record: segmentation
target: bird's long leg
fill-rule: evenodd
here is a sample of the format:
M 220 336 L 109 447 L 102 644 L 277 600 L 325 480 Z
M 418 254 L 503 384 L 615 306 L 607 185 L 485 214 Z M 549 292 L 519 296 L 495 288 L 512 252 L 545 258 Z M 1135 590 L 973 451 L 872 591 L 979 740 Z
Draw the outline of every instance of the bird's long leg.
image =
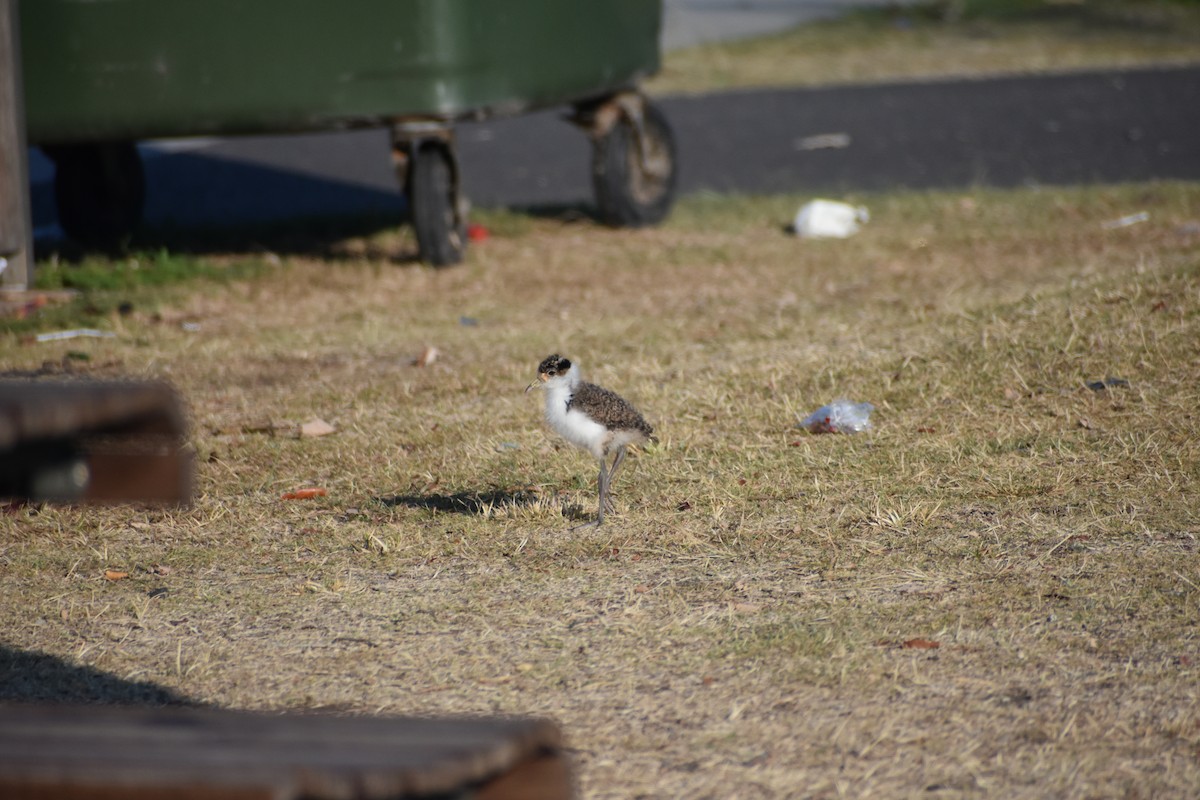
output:
M 607 487 L 611 473 L 607 468 L 605 459 L 601 458 L 599 462 L 598 493 L 599 491 L 599 507 L 597 519 L 572 527 L 572 530 L 602 525 L 603 521 L 603 516 L 607 493 Z
M 609 511 L 614 511 L 614 506 L 611 497 L 611 487 L 615 476 L 619 468 L 623 463 L 626 453 L 626 447 L 619 447 L 615 455 L 612 463 L 608 470 L 607 479 L 607 484 L 605 494 L 607 501 Z
M 618 449 L 615 458 L 609 470 L 609 477 L 610 487 L 614 475 L 615 475 L 618 469 L 623 463 L 627 452 L 625 447 L 623 446 Z
M 609 484 L 611 479 L 612 471 L 606 467 L 606 460 L 603 456 L 599 461 L 599 467 L 598 490 L 599 491 L 598 514 L 596 524 L 598 526 L 603 524 L 603 519 L 608 493 Z

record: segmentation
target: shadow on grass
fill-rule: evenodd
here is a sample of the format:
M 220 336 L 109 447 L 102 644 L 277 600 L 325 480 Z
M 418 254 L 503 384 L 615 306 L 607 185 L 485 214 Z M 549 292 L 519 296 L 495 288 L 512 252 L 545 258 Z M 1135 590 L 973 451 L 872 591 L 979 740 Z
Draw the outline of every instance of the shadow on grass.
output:
M 96 704 L 137 705 L 199 705 L 192 700 L 169 689 L 147 681 L 127 680 L 91 667 L 73 664 L 53 655 L 16 649 L 0 644 L 0 702 Z
M 401 264 L 419 262 L 414 240 L 383 246 L 368 244 L 360 252 L 348 250 L 344 244 L 349 240 L 372 240 L 382 234 L 400 230 L 407 223 L 405 219 L 373 214 L 358 215 L 300 218 L 292 220 L 192 227 L 164 225 L 147 226 L 126 241 L 108 248 L 88 248 L 66 239 L 35 242 L 35 259 L 55 258 L 68 263 L 78 263 L 91 256 L 119 258 L 139 253 L 168 252 L 174 255 L 193 256 L 232 255 L 263 256 L 269 255 L 315 258 L 332 261 L 357 259 L 366 254 Z
M 445 513 L 457 513 L 471 515 L 486 514 L 498 507 L 527 507 L 536 505 L 542 500 L 536 493 L 526 490 L 497 490 L 488 492 L 461 492 L 453 494 L 434 493 L 422 495 L 398 495 L 378 497 L 376 501 L 388 508 L 405 507 Z
M 35 240 L 35 260 L 52 259 L 74 265 L 96 256 L 120 259 L 147 253 L 168 253 L 177 257 L 244 256 L 251 258 L 288 257 L 312 258 L 330 262 L 359 261 L 365 257 L 398 265 L 418 264 L 420 260 L 414 236 L 407 229 L 408 219 L 375 213 L 344 216 L 320 216 L 279 221 L 203 226 L 148 225 L 126 241 L 108 248 L 86 247 L 67 239 Z M 583 202 L 518 206 L 480 211 L 480 221 L 498 235 L 520 235 L 528 226 L 521 220 L 545 220 L 568 225 L 581 222 L 601 226 L 595 207 Z
M 596 224 L 602 224 L 598 215 L 598 210 L 592 202 L 578 202 L 533 204 L 512 206 L 507 209 L 517 215 L 538 219 L 556 221 L 567 223 L 586 221 Z

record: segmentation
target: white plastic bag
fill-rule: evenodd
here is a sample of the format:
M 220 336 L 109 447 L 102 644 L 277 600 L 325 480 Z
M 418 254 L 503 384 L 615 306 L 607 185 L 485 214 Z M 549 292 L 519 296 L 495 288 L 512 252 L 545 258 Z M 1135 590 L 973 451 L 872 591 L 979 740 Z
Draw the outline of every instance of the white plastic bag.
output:
M 872 404 L 866 402 L 856 403 L 846 400 L 838 400 L 822 407 L 800 422 L 799 426 L 813 433 L 857 433 L 871 428 L 869 417 L 874 408 Z
M 862 206 L 856 207 L 842 202 L 820 199 L 807 202 L 798 211 L 793 222 L 793 230 L 797 236 L 808 238 L 846 238 L 858 232 L 860 225 L 869 221 L 869 210 Z

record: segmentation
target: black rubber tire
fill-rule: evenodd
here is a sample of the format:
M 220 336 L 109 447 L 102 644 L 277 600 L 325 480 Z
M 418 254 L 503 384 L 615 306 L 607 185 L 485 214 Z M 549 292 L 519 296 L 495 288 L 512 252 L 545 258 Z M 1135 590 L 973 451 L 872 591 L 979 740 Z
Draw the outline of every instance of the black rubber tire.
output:
M 593 153 L 593 180 L 599 218 L 605 224 L 616 227 L 640 227 L 656 224 L 666 217 L 674 203 L 677 171 L 675 142 L 669 123 L 658 108 L 646 101 L 643 108 L 643 122 L 648 142 L 648 159 L 643 159 L 634 125 L 624 114 L 605 135 L 595 141 Z
M 105 142 L 54 146 L 45 150 L 55 164 L 55 195 L 59 224 L 68 237 L 85 248 L 116 249 L 124 247 L 142 222 L 145 204 L 145 177 L 143 163 L 134 142 Z
M 408 196 L 411 220 L 416 235 L 420 259 L 431 266 L 446 266 L 459 263 L 463 260 L 467 246 L 466 221 L 460 212 L 452 156 L 447 147 L 439 144 L 426 144 L 414 150 L 408 173 Z

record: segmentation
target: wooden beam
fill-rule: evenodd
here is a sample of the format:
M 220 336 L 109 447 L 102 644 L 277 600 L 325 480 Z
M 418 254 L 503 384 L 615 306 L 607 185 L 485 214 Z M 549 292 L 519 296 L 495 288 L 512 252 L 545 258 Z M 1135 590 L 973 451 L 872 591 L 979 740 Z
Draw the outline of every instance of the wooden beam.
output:
M 187 447 L 187 422 L 181 399 L 169 385 L 153 382 L 113 381 L 66 381 L 12 378 L 0 380 L 0 498 L 53 502 L 112 503 L 139 502 L 187 505 L 191 500 L 195 468 L 192 450 Z
M 0 288 L 7 290 L 24 290 L 32 283 L 33 271 L 31 227 L 29 204 L 29 185 L 20 48 L 20 31 L 17 0 L 0 0 L 0 268 Z
M 387 800 L 473 797 L 482 800 L 569 800 L 574 793 L 571 769 L 558 726 L 548 720 L 516 717 L 449 718 L 356 717 L 315 714 L 268 714 L 210 709 L 40 705 L 0 706 L 0 796 L 69 800 L 148 800 L 165 797 L 193 800 Z

